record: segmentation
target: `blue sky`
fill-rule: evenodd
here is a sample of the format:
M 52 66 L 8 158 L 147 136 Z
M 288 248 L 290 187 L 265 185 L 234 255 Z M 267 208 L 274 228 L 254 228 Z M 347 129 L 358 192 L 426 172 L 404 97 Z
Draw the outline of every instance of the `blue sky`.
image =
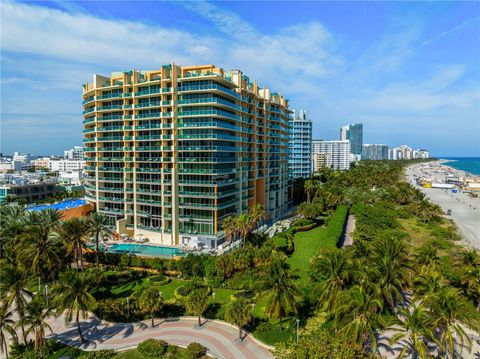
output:
M 163 63 L 173 62 L 184 65 L 212 63 L 221 67 L 242 69 L 249 77 L 289 98 L 291 107 L 308 109 L 314 124 L 314 138 L 337 139 L 340 126 L 361 121 L 364 125 L 365 143 L 384 143 L 393 146 L 405 143 L 415 148 L 427 148 L 437 156 L 480 156 L 480 2 L 171 2 L 149 1 L 143 2 L 111 1 L 89 2 L 23 2 L 1 1 L 1 150 L 6 154 L 14 151 L 54 154 L 81 143 L 81 84 L 90 81 L 94 73 L 108 75 L 113 71 L 157 68 Z

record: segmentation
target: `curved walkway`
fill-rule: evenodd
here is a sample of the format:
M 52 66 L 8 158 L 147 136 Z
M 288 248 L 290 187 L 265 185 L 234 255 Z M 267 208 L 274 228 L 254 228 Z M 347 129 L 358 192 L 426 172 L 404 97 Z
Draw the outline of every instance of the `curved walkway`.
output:
M 163 321 L 157 318 L 154 329 L 150 327 L 151 321 L 128 323 L 114 323 L 104 322 L 92 315 L 85 321 L 81 322 L 82 333 L 89 342 L 85 345 L 81 344 L 76 326 L 73 322 L 67 327 L 62 316 L 53 320 L 50 323 L 54 334 L 47 337 L 58 340 L 66 344 L 88 350 L 113 349 L 119 350 L 136 347 L 142 341 L 149 338 L 162 339 L 172 344 L 185 346 L 192 342 L 197 342 L 207 348 L 209 354 L 215 357 L 228 359 L 273 358 L 268 346 L 254 339 L 251 335 L 247 335 L 241 342 L 238 337 L 238 328 L 221 321 L 216 320 L 204 322 L 203 326 L 198 329 L 198 319 L 190 317 L 170 318 Z

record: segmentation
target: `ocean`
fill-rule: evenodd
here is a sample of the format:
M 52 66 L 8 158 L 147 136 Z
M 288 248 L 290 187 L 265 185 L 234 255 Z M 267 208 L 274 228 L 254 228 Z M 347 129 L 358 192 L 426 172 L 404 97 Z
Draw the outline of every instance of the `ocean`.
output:
M 453 168 L 465 171 L 476 175 L 480 175 L 480 157 L 442 157 L 441 159 L 449 160 L 449 162 L 444 164 Z

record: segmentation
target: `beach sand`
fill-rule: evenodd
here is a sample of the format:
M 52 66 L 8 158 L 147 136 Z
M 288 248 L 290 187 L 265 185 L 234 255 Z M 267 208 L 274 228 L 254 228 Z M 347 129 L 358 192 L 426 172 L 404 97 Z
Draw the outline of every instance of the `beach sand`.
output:
M 473 199 L 470 195 L 459 190 L 456 194 L 449 190 L 430 188 L 424 188 L 416 184 L 415 175 L 421 178 L 429 178 L 436 182 L 444 182 L 446 174 L 451 174 L 456 175 L 461 178 L 472 178 L 476 176 L 454 169 L 445 165 L 447 161 L 436 161 L 412 165 L 406 168 L 406 173 L 407 181 L 417 188 L 421 190 L 431 202 L 438 204 L 446 214 L 448 208 L 452 211 L 451 215 L 445 217 L 453 219 L 462 234 L 464 245 L 480 249 L 480 196 Z

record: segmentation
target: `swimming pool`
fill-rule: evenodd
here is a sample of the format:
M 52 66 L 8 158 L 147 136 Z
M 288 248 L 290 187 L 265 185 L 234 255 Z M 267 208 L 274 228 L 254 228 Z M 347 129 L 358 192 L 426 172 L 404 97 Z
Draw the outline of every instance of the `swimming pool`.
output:
M 29 211 L 40 211 L 46 209 L 55 209 L 61 211 L 62 211 L 82 206 L 87 204 L 87 201 L 83 199 L 73 199 L 71 200 L 67 200 L 59 203 L 53 204 L 39 205 L 28 208 L 26 209 Z
M 139 244 L 121 243 L 119 244 L 114 244 L 108 248 L 107 252 L 112 253 L 125 253 L 143 256 L 162 257 L 170 258 L 176 256 L 180 256 L 184 254 L 177 248 L 158 246 Z

